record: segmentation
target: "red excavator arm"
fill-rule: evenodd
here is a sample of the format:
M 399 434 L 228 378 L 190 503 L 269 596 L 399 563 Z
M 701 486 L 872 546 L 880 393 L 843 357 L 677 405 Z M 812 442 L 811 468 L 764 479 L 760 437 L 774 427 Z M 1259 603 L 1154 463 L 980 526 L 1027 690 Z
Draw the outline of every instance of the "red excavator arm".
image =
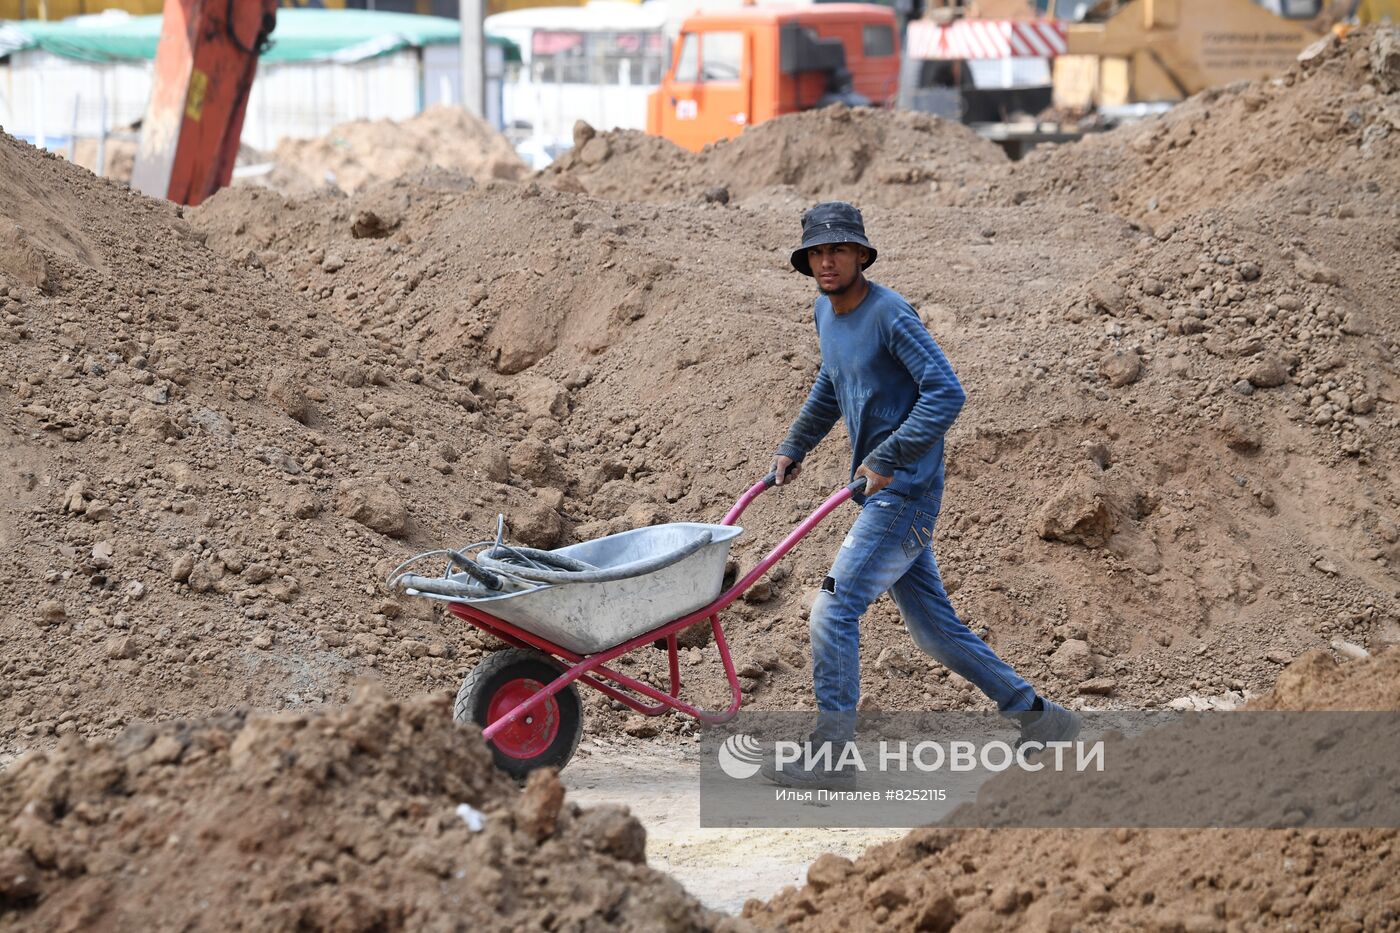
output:
M 143 123 L 132 183 L 140 192 L 194 206 L 231 180 L 249 94 L 255 76 L 258 57 L 266 47 L 275 23 L 277 0 L 166 0 L 150 101 Z

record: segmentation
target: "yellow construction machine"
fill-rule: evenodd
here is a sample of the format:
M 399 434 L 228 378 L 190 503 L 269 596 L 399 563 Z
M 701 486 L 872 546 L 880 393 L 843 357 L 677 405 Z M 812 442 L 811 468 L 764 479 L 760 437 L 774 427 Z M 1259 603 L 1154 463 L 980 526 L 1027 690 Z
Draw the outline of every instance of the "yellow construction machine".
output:
M 1103 109 L 1135 103 L 1178 101 L 1209 87 L 1277 75 L 1294 62 L 1298 53 L 1322 35 L 1325 25 L 1315 21 L 1280 17 L 1249 0 L 1133 0 L 1125 3 L 1100 3 L 1098 8 L 1108 14 L 1103 19 L 1068 24 L 1066 37 L 1068 53 L 1055 59 L 1053 76 L 1055 105 L 1065 110 Z

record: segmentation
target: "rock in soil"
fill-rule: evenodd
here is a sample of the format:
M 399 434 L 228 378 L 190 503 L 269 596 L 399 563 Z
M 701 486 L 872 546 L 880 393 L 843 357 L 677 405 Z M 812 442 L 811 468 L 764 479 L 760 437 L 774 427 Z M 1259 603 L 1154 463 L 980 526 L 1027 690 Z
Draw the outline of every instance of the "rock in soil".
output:
M 375 478 L 343 482 L 340 487 L 337 510 L 340 514 L 382 534 L 392 537 L 400 537 L 406 532 L 408 517 L 407 509 L 401 495 L 384 481 Z

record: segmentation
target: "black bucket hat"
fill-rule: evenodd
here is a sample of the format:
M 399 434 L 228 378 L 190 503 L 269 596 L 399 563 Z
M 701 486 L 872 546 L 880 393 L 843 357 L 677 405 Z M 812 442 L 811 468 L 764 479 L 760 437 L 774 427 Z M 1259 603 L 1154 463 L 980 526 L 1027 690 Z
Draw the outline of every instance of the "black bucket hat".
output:
M 868 269 L 877 259 L 877 251 L 866 238 L 862 215 L 859 209 L 849 203 L 840 201 L 831 201 L 817 204 L 805 212 L 802 218 L 803 234 L 802 244 L 791 253 L 791 264 L 799 272 L 808 276 L 813 275 L 807 255 L 808 248 L 820 245 L 842 243 L 853 243 L 866 248 L 870 254 L 861 269 Z

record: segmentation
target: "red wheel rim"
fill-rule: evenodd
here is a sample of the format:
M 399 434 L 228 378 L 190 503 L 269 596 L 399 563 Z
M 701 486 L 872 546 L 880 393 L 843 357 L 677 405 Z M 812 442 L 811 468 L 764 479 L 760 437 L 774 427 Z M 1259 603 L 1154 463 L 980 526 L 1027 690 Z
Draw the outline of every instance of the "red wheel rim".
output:
M 545 752 L 558 735 L 560 714 L 556 697 L 550 696 L 519 719 L 497 733 L 492 741 L 500 751 L 512 758 L 522 760 L 533 758 Z M 487 725 L 493 723 L 544 688 L 541 682 L 528 678 L 518 678 L 505 683 L 492 695 L 487 712 Z

